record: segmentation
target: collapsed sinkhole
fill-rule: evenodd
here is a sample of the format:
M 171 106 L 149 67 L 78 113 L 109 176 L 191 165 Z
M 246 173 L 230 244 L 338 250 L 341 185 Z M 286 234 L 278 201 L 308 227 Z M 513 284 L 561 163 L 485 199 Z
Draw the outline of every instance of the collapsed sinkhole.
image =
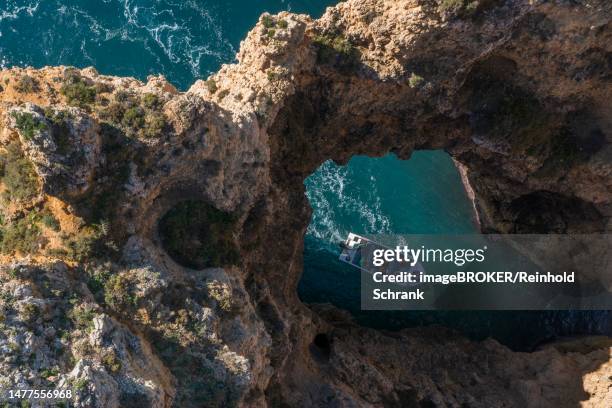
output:
M 172 259 L 182 266 L 193 269 L 202 269 L 212 267 L 222 267 L 237 263 L 239 256 L 232 236 L 236 219 L 231 214 L 224 212 L 201 200 L 187 200 L 179 203 L 166 212 L 164 216 L 159 220 L 158 229 L 159 235 L 163 248 Z

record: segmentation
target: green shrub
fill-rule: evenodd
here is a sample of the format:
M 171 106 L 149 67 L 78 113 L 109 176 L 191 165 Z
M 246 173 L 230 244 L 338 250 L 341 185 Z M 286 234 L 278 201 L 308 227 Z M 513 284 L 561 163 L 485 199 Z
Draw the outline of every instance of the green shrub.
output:
M 87 378 L 81 378 L 73 380 L 72 384 L 76 390 L 81 391 L 85 390 L 88 386 L 90 382 Z
M 262 22 L 265 28 L 272 28 L 276 26 L 276 22 L 275 21 L 271 16 L 267 15 L 266 15 L 262 17 Z
M 16 127 L 19 131 L 22 136 L 26 139 L 31 139 L 35 134 L 47 129 L 47 125 L 43 121 L 39 121 L 32 113 L 28 112 L 12 112 L 11 115 L 16 121 Z
M 159 109 L 161 105 L 161 102 L 156 94 L 148 93 L 143 96 L 142 101 L 144 106 L 149 109 Z
M 238 263 L 238 255 L 232 235 L 234 227 L 235 219 L 228 213 L 221 211 L 202 201 L 186 201 L 177 205 L 165 214 L 160 221 L 159 228 L 163 246 L 171 257 L 180 264 L 191 268 L 198 269 L 231 265 Z
M 327 47 L 333 49 L 336 53 L 345 54 L 350 54 L 353 48 L 349 41 L 343 36 L 339 34 L 337 35 L 329 35 L 326 34 L 322 35 L 316 35 L 312 41 L 317 45 L 323 47 Z
M 106 93 L 110 93 L 114 90 L 111 84 L 109 84 L 101 82 L 97 82 L 93 85 L 97 95 L 98 94 Z
M 130 282 L 124 275 L 116 274 L 110 276 L 104 283 L 104 300 L 106 304 L 113 309 L 120 310 L 129 308 L 135 304 L 135 300 L 130 291 Z
M 272 82 L 273 81 L 277 81 L 275 80 L 279 79 L 279 75 L 274 71 L 272 70 L 268 70 L 267 72 L 267 76 L 268 80 Z
M 93 328 L 93 320 L 96 316 L 96 312 L 89 306 L 84 304 L 72 308 L 68 314 L 68 316 L 73 322 L 77 328 L 81 329 L 85 329 L 88 331 Z
M 229 93 L 229 90 L 225 89 L 218 94 L 218 96 L 219 100 L 223 100 Z
M 87 285 L 91 292 L 95 295 L 103 292 L 105 286 L 111 275 L 107 269 L 95 269 L 95 270 L 88 272 L 89 278 L 87 282 Z
M 318 63 L 323 64 L 337 63 L 340 65 L 348 68 L 354 66 L 358 61 L 359 54 L 356 48 L 341 34 L 318 34 L 313 39 L 313 43 L 317 48 L 317 59 Z
M 39 85 L 38 81 L 34 78 L 28 75 L 22 75 L 19 79 L 15 85 L 15 89 L 20 93 L 31 93 L 39 91 Z
M 47 256 L 62 259 L 66 259 L 68 256 L 68 251 L 63 248 L 50 248 L 45 251 L 45 252 Z
M 22 313 L 23 319 L 28 322 L 30 322 L 36 319 L 36 317 L 40 315 L 40 310 L 38 306 L 36 304 L 32 303 L 28 303 L 23 306 Z
M 46 368 L 40 371 L 40 376 L 45 379 L 51 377 L 56 376 L 60 373 L 59 372 L 57 369 L 53 368 Z
M 76 72 L 71 72 L 66 75 L 64 83 L 60 89 L 60 93 L 66 97 L 67 101 L 70 105 L 77 106 L 82 108 L 93 103 L 95 101 L 96 93 L 96 88 L 93 86 L 89 86 L 85 80 Z
M 453 12 L 463 14 L 470 14 L 476 11 L 479 5 L 480 1 L 478 0 L 441 0 L 438 6 L 438 10 L 441 12 Z
M 121 124 L 126 108 L 124 104 L 117 102 L 112 102 L 106 109 L 101 112 L 101 118 L 109 121 L 115 124 Z
M 47 227 L 55 231 L 60 231 L 60 224 L 56 217 L 51 212 L 47 210 L 47 211 L 43 212 L 41 216 L 41 222 Z
M 99 241 L 99 235 L 95 229 L 90 227 L 82 228 L 77 234 L 70 236 L 64 236 L 63 240 L 66 256 L 71 260 L 79 262 L 83 262 L 87 260 L 91 257 L 94 250 Z
M 412 73 L 408 81 L 408 83 L 411 88 L 415 88 L 422 84 L 424 82 L 424 78 L 418 74 Z
M 127 109 L 124 113 L 121 123 L 124 126 L 136 132 L 138 129 L 143 127 L 145 123 L 145 114 L 143 110 L 139 107 L 135 106 Z
M 25 217 L 0 225 L 0 252 L 6 254 L 13 254 L 16 252 L 23 254 L 32 254 L 38 251 L 41 240 L 40 228 L 37 226 L 38 216 L 37 212 L 32 212 Z
M 206 81 L 206 85 L 208 90 L 211 94 L 214 94 L 218 89 L 216 82 L 212 79 L 210 79 Z
M 52 124 L 59 124 L 64 123 L 68 119 L 72 118 L 70 112 L 61 110 L 56 111 L 51 107 L 47 107 L 44 111 L 44 115 L 47 120 Z
M 102 363 L 107 369 L 108 370 L 113 373 L 116 373 L 120 371 L 122 367 L 122 365 L 120 361 L 117 357 L 114 352 L 110 351 L 108 351 L 103 355 L 101 359 Z
M 215 281 L 207 283 L 208 295 L 217 302 L 217 306 L 223 311 L 227 313 L 232 312 L 233 307 L 233 303 L 232 292 L 231 287 L 227 286 Z
M 115 96 L 115 101 L 100 113 L 100 117 L 104 120 L 107 120 L 125 132 L 125 134 L 131 137 L 152 138 L 159 137 L 167 127 L 167 119 L 162 110 L 162 104 L 158 97 L 154 94 L 146 94 L 140 100 L 124 92 L 118 92 Z
M 273 38 L 275 36 L 277 28 L 286 29 L 288 25 L 287 21 L 282 19 L 277 20 L 271 16 L 267 15 L 262 17 L 262 23 L 265 28 L 264 34 L 266 34 L 269 38 Z
M 131 101 L 132 97 L 130 93 L 124 90 L 118 90 L 114 95 L 115 100 L 118 102 L 127 102 Z
M 167 125 L 166 115 L 158 112 L 151 112 L 146 114 L 145 121 L 145 125 L 141 133 L 144 138 L 155 138 L 160 137 Z
M 442 11 L 453 10 L 457 10 L 463 7 L 464 3 L 464 0 L 441 0 L 438 6 L 438 9 Z
M 33 164 L 23 155 L 19 142 L 13 142 L 6 147 L 6 154 L 0 154 L 0 180 L 5 186 L 4 197 L 9 200 L 28 201 L 34 198 L 39 193 L 39 182 Z

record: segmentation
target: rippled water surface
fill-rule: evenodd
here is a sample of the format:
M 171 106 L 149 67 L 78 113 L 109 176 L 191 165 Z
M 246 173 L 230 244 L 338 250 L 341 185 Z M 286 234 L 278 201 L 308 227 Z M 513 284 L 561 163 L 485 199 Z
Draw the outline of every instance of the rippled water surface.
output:
M 515 311 L 504 312 L 470 311 L 444 312 L 417 311 L 388 312 L 360 310 L 360 276 L 357 270 L 338 261 L 339 243 L 350 232 L 369 234 L 378 233 L 457 234 L 478 232 L 474 223 L 472 206 L 463 188 L 460 177 L 449 156 L 441 151 L 419 151 L 406 161 L 399 160 L 392 155 L 381 158 L 354 157 L 346 167 L 327 162 L 306 180 L 307 194 L 313 209 L 312 220 L 306 235 L 304 257 L 304 273 L 300 286 L 300 296 L 307 302 L 329 302 L 351 311 L 361 324 L 384 329 L 391 329 L 436 324 L 454 328 L 475 339 L 493 337 L 505 344 L 519 350 L 529 350 L 544 342 L 567 336 L 582 334 L 612 333 L 611 312 L 571 311 L 527 312 Z
M 338 166 L 329 160 L 306 180 L 307 195 L 313 209 L 312 221 L 308 228 L 305 243 L 305 271 L 300 287 L 302 299 L 312 302 L 323 302 L 330 301 L 339 306 L 348 308 L 357 313 L 360 307 L 359 275 L 358 271 L 338 261 L 339 248 L 338 243 L 346 238 L 348 232 L 363 234 L 454 233 L 477 233 L 473 222 L 471 205 L 464 190 L 458 173 L 448 155 L 441 151 L 414 152 L 410 160 L 402 161 L 391 155 L 375 159 L 362 156 L 353 157 L 347 166 Z M 368 311 L 365 316 L 373 314 Z
M 150 74 L 162 73 L 180 88 L 185 89 L 197 78 L 205 77 L 219 68 L 222 63 L 232 62 L 240 42 L 264 11 L 275 12 L 286 10 L 320 15 L 326 6 L 336 2 L 319 0 L 273 0 L 241 1 L 235 0 L 213 1 L 191 0 L 3 0 L 0 4 L 0 67 L 29 65 L 37 67 L 62 64 L 81 67 L 93 65 L 102 73 L 143 78 Z

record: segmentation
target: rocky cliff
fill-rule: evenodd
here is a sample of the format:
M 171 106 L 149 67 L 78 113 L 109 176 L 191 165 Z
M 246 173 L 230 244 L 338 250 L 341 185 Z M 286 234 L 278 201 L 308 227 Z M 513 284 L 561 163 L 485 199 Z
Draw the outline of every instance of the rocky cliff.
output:
M 446 0 L 352 0 L 328 9 L 320 20 L 288 13 L 263 16 L 241 45 L 237 61 L 181 93 L 161 77 L 150 77 L 147 82 L 101 75 L 92 68 L 17 68 L 0 71 L 0 255 L 0 349 L 0 388 L 68 386 L 76 391 L 76 407 L 165 406 L 498 407 L 600 407 L 612 405 L 612 344 L 609 338 L 586 338 L 547 347 L 532 353 L 516 353 L 492 340 L 474 343 L 444 328 L 381 332 L 356 326 L 346 314 L 325 305 L 307 307 L 298 300 L 296 289 L 302 269 L 303 236 L 311 214 L 302 181 L 328 158 L 344 164 L 354 154 L 377 156 L 392 152 L 407 160 L 415 149 L 445 149 L 463 167 L 484 232 L 610 232 L 612 209 L 612 8 L 606 1 Z

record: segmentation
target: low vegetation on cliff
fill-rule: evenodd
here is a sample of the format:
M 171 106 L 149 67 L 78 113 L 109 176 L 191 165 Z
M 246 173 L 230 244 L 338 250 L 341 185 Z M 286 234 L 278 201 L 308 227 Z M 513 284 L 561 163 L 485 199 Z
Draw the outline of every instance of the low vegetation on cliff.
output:
M 65 96 L 69 104 L 75 106 L 82 108 L 86 108 L 95 101 L 96 95 L 96 91 L 95 87 L 89 84 L 87 80 L 82 77 L 76 70 L 68 70 L 65 75 L 64 82 L 60 90 L 61 94 Z
M 326 33 L 315 35 L 312 40 L 317 50 L 317 60 L 319 64 L 330 64 L 349 69 L 353 68 L 359 63 L 359 52 L 344 35 L 337 33 Z
M 501 3 L 499 0 L 438 0 L 438 10 L 440 13 L 462 18 L 468 18 L 476 16 L 482 11 L 496 6 Z
M 100 113 L 100 117 L 104 120 L 124 131 L 130 137 L 148 139 L 160 137 L 164 131 L 168 129 L 168 122 L 166 117 L 162 110 L 162 102 L 157 95 L 149 93 L 141 96 L 122 91 L 118 91 L 114 96 L 114 100 L 105 108 L 101 109 Z
M 286 20 L 275 17 L 268 15 L 263 15 L 262 18 L 262 22 L 265 29 L 265 34 L 272 39 L 275 35 L 277 29 L 285 29 L 288 27 L 288 23 Z
M 19 142 L 15 141 L 7 145 L 4 153 L 0 152 L 0 180 L 5 188 L 2 193 L 2 197 L 5 202 L 13 200 L 20 202 L 30 201 L 39 193 L 40 185 L 32 163 L 24 156 Z
M 43 131 L 47 129 L 47 125 L 43 122 L 34 117 L 33 113 L 27 112 L 13 112 L 12 115 L 16 123 L 16 127 L 20 132 L 23 137 L 27 139 L 31 139 L 37 133 Z
M 0 220 L 0 253 L 7 254 L 13 254 L 17 252 L 21 254 L 33 254 L 37 252 L 42 244 L 41 230 L 39 225 L 40 217 L 38 212 L 32 211 L 26 216 L 11 221 L 7 221 Z
M 20 93 L 31 93 L 39 91 L 40 89 L 38 80 L 29 75 L 22 75 L 17 81 L 15 85 L 15 90 Z

